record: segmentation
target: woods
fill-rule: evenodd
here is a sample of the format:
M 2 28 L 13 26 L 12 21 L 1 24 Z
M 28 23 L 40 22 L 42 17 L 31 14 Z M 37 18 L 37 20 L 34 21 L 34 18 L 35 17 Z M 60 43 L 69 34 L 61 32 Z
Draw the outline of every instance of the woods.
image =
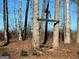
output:
M 70 45 L 76 44 L 75 47 L 79 42 L 79 1 L 77 0 L 54 0 L 53 2 L 50 0 L 25 0 L 27 1 L 19 0 L 17 1 L 15 0 L 11 1 L 11 2 L 7 0 L 3 0 L 2 4 L 3 8 L 2 12 L 3 12 L 2 16 L 3 24 L 4 29 L 2 29 L 2 33 L 0 30 L 1 36 L 3 33 L 3 39 L 0 38 L 1 39 L 0 42 L 0 46 L 3 47 L 8 46 L 13 43 L 10 43 L 14 41 L 16 43 L 16 42 L 20 42 L 22 44 L 27 47 L 28 46 L 24 44 L 27 43 L 25 44 L 31 45 L 31 50 L 38 51 L 35 53 L 39 53 L 41 54 L 43 53 L 39 50 L 42 50 L 42 48 L 48 48 L 45 50 L 49 49 L 48 50 L 52 49 L 51 52 L 54 50 L 59 49 L 64 45 L 65 48 L 65 44 L 72 44 Z M 76 8 L 74 9 L 77 9 L 75 14 L 77 16 L 72 17 L 72 9 L 70 9 L 74 6 L 73 5 L 75 6 L 76 4 Z M 10 6 L 14 6 L 12 8 L 8 7 L 11 5 L 9 3 L 12 3 L 14 1 L 14 2 L 15 3 Z M 21 49 L 20 44 L 19 45 L 17 49 L 19 50 Z M 72 23 L 72 19 L 73 20 L 76 19 L 76 22 Z M 10 12 L 13 10 L 12 14 L 10 17 Z M 73 30 L 72 32 L 73 28 L 77 29 L 74 32 Z M 13 23 L 11 24 L 15 24 L 14 25 L 10 25 L 11 21 Z M 11 27 L 9 26 L 12 26 L 12 30 L 10 32 Z M 31 42 L 29 43 L 28 44 L 28 39 Z M 74 24 L 75 24 L 75 25 L 71 25 L 71 23 Z M 12 10 L 9 11 L 9 9 L 13 9 Z M 77 25 L 76 27 L 78 28 L 75 28 L 75 27 L 76 24 Z M 50 6 L 54 5 L 53 6 L 53 7 Z M 71 41 L 75 40 L 74 41 L 74 42 Z M 75 38 L 72 37 L 74 36 Z M 25 43 L 23 43 L 24 41 Z M 16 46 L 16 44 L 14 45 Z

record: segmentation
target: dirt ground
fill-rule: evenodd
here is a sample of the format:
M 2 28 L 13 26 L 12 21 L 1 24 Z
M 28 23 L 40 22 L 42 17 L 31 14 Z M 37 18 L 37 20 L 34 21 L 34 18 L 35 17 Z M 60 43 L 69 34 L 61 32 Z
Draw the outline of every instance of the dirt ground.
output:
M 15 40 L 10 42 L 10 44 L 4 47 L 0 47 L 0 56 L 2 54 L 4 50 L 8 51 L 10 59 L 79 59 L 79 44 L 76 43 L 66 44 L 61 43 L 59 48 L 54 50 L 53 48 L 51 52 L 51 41 L 50 39 L 48 43 L 47 41 L 46 47 L 42 48 L 39 49 L 41 50 L 43 54 L 38 56 L 36 55 L 37 56 L 33 55 L 32 54 L 32 50 L 31 39 L 27 39 L 29 40 L 21 41 Z M 20 56 L 20 51 L 23 50 L 28 51 L 29 55 L 24 57 L 22 56 Z M 50 44 L 49 45 L 49 43 L 50 43 Z

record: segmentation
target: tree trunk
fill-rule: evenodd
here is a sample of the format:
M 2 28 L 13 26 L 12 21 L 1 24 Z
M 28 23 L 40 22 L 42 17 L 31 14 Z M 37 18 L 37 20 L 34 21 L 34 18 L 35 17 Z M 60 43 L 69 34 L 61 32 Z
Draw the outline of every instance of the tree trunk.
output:
M 60 25 L 63 25 L 63 34 L 62 35 L 63 39 L 62 39 L 64 43 L 65 31 L 65 19 L 66 21 L 65 16 L 66 12 L 65 7 L 65 0 L 63 0 L 63 24 Z
M 22 40 L 21 31 L 21 25 L 22 13 L 21 15 L 22 11 L 22 0 L 20 0 L 20 4 L 19 11 L 18 23 L 18 30 L 19 40 Z
M 54 27 L 53 38 L 53 43 L 52 44 L 53 48 L 58 48 L 59 46 L 59 23 L 54 23 Z M 59 5 L 60 7 L 60 0 L 55 0 L 55 20 L 59 21 L 60 8 Z
M 46 44 L 48 38 L 47 31 L 48 26 L 48 22 L 47 19 L 48 21 L 49 11 L 49 0 L 47 0 L 47 6 L 45 11 L 46 13 L 46 18 L 45 29 L 45 33 L 44 40 L 43 44 Z
M 24 35 L 22 36 L 24 36 L 23 40 L 27 39 L 26 38 L 27 33 L 26 35 L 27 29 L 27 22 L 28 16 L 29 6 L 30 0 L 27 0 L 27 3 L 26 8 L 27 6 L 26 11 L 25 19 L 24 30 Z
M 8 9 L 7 0 L 3 0 L 3 12 L 4 18 L 3 16 L 4 22 L 4 41 L 0 42 L 0 46 L 3 46 L 8 44 L 9 43 L 8 34 Z
M 37 20 L 38 16 L 38 1 L 40 0 L 33 0 L 34 2 L 34 8 L 33 12 L 34 10 L 33 17 L 33 35 L 32 44 L 34 49 L 40 48 L 39 47 L 39 21 Z
M 65 32 L 64 43 L 70 43 L 70 16 L 69 5 L 69 1 L 71 0 L 66 0 L 66 14 L 65 27 Z
M 16 12 L 16 0 L 14 0 L 14 23 L 15 21 L 14 26 L 14 31 L 17 31 L 17 23 Z
M 43 39 L 43 35 L 42 30 L 43 32 L 43 25 L 42 27 L 43 23 L 42 20 L 45 16 L 45 0 L 42 0 L 42 9 L 41 20 L 39 22 L 39 26 L 41 27 L 39 27 L 40 39 L 40 45 L 42 43 Z
M 79 1 L 77 1 L 77 41 L 75 42 L 79 43 Z

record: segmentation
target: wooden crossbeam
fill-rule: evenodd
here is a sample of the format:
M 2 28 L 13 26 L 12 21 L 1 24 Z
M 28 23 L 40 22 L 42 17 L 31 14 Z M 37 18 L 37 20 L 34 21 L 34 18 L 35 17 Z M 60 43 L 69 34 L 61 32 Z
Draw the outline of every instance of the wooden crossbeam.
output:
M 44 21 L 51 22 L 58 22 L 56 23 L 60 22 L 58 20 L 48 19 L 49 20 L 39 18 L 36 20 L 40 21 Z

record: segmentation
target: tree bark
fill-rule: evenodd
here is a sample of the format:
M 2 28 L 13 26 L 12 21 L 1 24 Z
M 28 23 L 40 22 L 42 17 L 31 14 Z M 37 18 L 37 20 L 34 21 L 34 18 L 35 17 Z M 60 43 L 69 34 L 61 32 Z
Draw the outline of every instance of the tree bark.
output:
M 70 43 L 70 17 L 69 4 L 70 0 L 66 0 L 66 14 L 65 27 L 65 32 L 64 43 Z
M 21 25 L 22 13 L 21 15 L 22 11 L 22 0 L 20 0 L 20 4 L 19 11 L 18 23 L 18 30 L 19 40 L 22 40 L 21 31 Z
M 59 46 L 59 23 L 55 24 L 57 23 L 54 23 L 54 27 L 53 36 L 53 43 L 52 44 L 53 48 L 58 48 Z M 60 0 L 55 0 L 55 20 L 59 21 L 60 8 Z
M 77 38 L 76 42 L 79 43 L 79 1 L 77 1 Z
M 47 4 L 46 11 L 45 9 L 46 14 L 46 18 L 45 29 L 45 33 L 44 40 L 43 44 L 46 44 L 48 38 L 47 31 L 48 26 L 48 22 L 49 10 L 49 0 L 47 0 L 48 3 Z
M 33 12 L 34 10 L 33 17 L 33 35 L 32 44 L 34 49 L 38 49 L 39 47 L 39 37 L 40 39 L 39 34 L 39 21 L 37 20 L 38 16 L 38 12 L 39 14 L 38 9 L 38 1 L 40 0 L 33 0 L 34 2 L 34 7 Z
M 28 16 L 29 6 L 30 0 L 27 0 L 27 3 L 26 8 L 27 6 L 26 11 L 25 19 L 24 30 L 24 35 L 22 36 L 24 36 L 23 40 L 27 39 L 26 38 L 27 33 L 26 35 L 27 29 L 27 22 Z
M 3 12 L 4 18 L 3 16 L 4 22 L 4 41 L 0 42 L 0 46 L 4 46 L 8 44 L 9 43 L 8 34 L 8 9 L 7 0 L 3 0 Z

